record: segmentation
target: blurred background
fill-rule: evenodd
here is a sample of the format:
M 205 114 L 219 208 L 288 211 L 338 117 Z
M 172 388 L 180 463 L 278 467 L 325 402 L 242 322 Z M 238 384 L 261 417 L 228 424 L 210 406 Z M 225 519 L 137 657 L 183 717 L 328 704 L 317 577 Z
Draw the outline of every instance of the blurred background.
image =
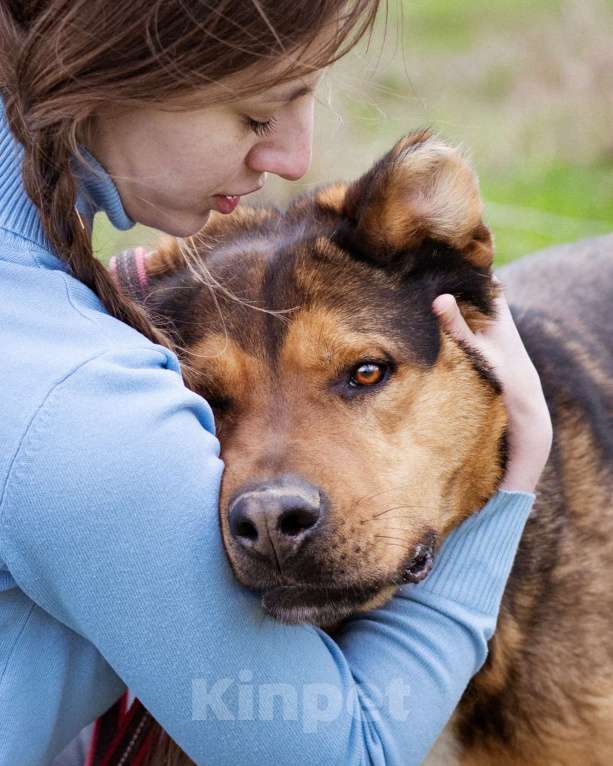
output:
M 494 232 L 498 264 L 549 245 L 613 231 L 613 0 L 390 0 L 387 24 L 382 16 L 372 39 L 333 67 L 322 83 L 319 98 L 313 164 L 308 176 L 294 184 L 270 178 L 264 191 L 252 197 L 284 206 L 291 197 L 322 182 L 358 176 L 407 131 L 428 126 L 465 148 L 479 175 L 486 206 L 486 221 Z M 95 252 L 105 263 L 112 253 L 134 244 L 150 245 L 159 234 L 139 226 L 127 232 L 116 232 L 103 217 L 98 215 L 94 235 Z

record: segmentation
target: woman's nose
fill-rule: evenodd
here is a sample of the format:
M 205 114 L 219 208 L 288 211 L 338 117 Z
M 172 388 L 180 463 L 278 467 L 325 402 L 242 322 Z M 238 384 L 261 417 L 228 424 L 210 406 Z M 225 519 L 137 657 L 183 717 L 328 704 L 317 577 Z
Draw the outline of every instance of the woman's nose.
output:
M 304 176 L 310 167 L 311 157 L 311 144 L 293 147 L 285 151 L 272 154 L 267 158 L 265 165 L 267 171 L 275 174 L 287 180 L 293 181 L 298 180 Z
M 279 125 L 272 136 L 260 142 L 253 146 L 247 157 L 247 164 L 250 169 L 259 173 L 269 172 L 288 180 L 297 180 L 304 176 L 308 170 L 311 162 L 313 131 L 313 117 L 312 108 L 301 114 L 301 118 L 290 125 Z

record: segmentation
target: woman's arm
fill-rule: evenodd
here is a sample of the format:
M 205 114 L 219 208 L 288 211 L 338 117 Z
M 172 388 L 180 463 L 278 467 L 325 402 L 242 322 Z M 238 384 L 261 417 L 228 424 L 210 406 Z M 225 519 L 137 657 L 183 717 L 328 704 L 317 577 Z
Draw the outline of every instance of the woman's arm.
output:
M 38 700 L 50 689 L 75 688 L 74 697 L 39 713 L 60 721 L 65 740 L 56 742 L 58 750 L 101 710 L 85 665 L 80 666 L 85 694 L 73 680 L 76 665 L 67 660 L 63 643 L 70 641 L 81 654 L 90 641 L 108 662 L 107 690 L 117 673 L 195 762 L 212 765 L 261 763 L 418 764 L 430 747 L 470 679 L 484 661 L 507 575 L 533 496 L 502 492 L 450 537 L 434 571 L 423 585 L 403 588 L 385 608 L 350 620 L 337 642 L 315 627 L 282 625 L 262 614 L 258 598 L 235 582 L 221 544 L 217 504 L 221 467 L 208 404 L 181 384 L 175 357 L 158 345 L 104 353 L 88 361 L 52 390 L 28 430 L 9 476 L 3 502 L 1 555 L 20 588 L 65 631 L 45 656 L 35 656 L 39 669 L 22 693 Z M 31 720 L 18 761 L 25 766 L 46 763 L 46 745 L 32 733 Z M 18 648 L 25 660 L 36 652 L 37 637 L 25 623 Z M 371 703 L 382 695 L 387 699 L 375 712 Z

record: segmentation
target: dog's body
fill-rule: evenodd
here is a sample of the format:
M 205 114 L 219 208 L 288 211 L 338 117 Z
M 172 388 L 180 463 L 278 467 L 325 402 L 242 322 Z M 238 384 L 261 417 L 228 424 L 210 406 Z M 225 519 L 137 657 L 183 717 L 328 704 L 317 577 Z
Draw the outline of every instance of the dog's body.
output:
M 537 491 L 535 510 L 528 523 L 508 585 L 486 666 L 474 679 L 446 733 L 428 761 L 428 766 L 481 766 L 488 763 L 500 766 L 608 766 L 613 760 L 613 421 L 613 235 L 551 250 L 522 260 L 500 271 L 521 334 L 540 374 L 554 423 L 554 447 Z
M 261 209 L 216 219 L 195 248 L 215 279 L 241 298 L 241 302 L 203 286 L 173 240 L 148 259 L 150 286 L 145 304 L 172 329 L 194 374 L 192 383 L 215 407 L 226 470 L 221 497 L 221 524 L 228 555 L 238 579 L 263 593 L 263 607 L 278 619 L 327 623 L 387 601 L 399 583 L 422 580 L 442 537 L 493 493 L 505 468 L 505 421 L 500 387 L 483 361 L 441 332 L 429 307 L 437 293 L 454 292 L 473 327 L 488 319 L 495 290 L 489 279 L 492 250 L 474 178 L 459 155 L 425 133 L 407 138 L 356 184 L 333 186 L 299 200 L 285 215 Z M 554 420 L 554 445 L 511 577 L 486 665 L 474 679 L 445 734 L 447 753 L 439 742 L 428 763 L 468 766 L 609 766 L 613 761 L 613 430 L 613 318 L 613 236 L 527 258 L 501 274 L 524 341 L 539 370 Z M 260 519 L 275 520 L 274 534 Z

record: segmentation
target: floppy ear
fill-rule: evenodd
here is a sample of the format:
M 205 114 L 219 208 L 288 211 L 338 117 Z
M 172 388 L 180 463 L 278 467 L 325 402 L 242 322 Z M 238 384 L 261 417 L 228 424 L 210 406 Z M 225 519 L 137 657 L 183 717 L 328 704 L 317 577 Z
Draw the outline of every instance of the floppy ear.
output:
M 489 269 L 493 259 L 493 245 L 489 230 L 482 222 L 482 202 L 476 175 L 460 151 L 428 131 L 420 131 L 405 136 L 363 176 L 348 186 L 336 186 L 321 190 L 317 196 L 318 205 L 342 216 L 348 225 L 341 228 L 340 234 L 352 250 L 367 259 L 383 263 L 391 262 L 399 255 L 419 249 L 427 239 L 442 243 L 458 251 L 475 267 Z

